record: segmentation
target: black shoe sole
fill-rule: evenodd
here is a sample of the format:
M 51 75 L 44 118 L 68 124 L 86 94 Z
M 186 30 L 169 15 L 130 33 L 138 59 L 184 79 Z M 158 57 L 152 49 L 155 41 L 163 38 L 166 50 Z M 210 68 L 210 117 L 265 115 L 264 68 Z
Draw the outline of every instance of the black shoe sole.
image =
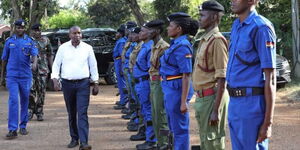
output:
M 19 136 L 13 136 L 11 137 L 7 137 L 4 139 L 8 140 L 12 140 L 17 138 Z

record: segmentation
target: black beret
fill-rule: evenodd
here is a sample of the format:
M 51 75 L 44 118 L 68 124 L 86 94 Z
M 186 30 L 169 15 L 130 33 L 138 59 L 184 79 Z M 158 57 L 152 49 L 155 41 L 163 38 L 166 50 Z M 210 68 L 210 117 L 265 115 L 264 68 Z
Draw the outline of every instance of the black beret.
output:
M 141 31 L 141 28 L 139 27 L 134 27 L 130 29 L 130 32 L 134 33 L 138 33 L 137 34 Z
M 121 25 L 120 26 L 117 30 L 117 32 L 124 33 L 125 31 L 126 25 L 123 24 Z
M 160 27 L 164 25 L 164 21 L 160 20 L 155 20 L 148 22 L 143 25 L 144 27 L 149 28 L 153 28 Z
M 191 16 L 183 12 L 175 12 L 177 13 L 173 13 L 166 18 L 170 21 L 172 21 L 179 18 L 188 18 Z
M 42 25 L 38 23 L 36 24 L 35 24 L 30 28 L 33 30 L 41 30 Z
M 15 21 L 14 24 L 14 25 L 19 26 L 25 27 L 26 26 L 26 22 L 22 19 L 19 19 Z
M 208 0 L 210 1 L 205 1 L 203 4 L 199 6 L 199 10 L 201 11 L 202 10 L 207 10 L 211 11 L 224 12 L 225 10 L 223 6 L 221 4 L 214 0 Z
M 135 23 L 136 22 L 130 21 L 126 23 L 126 29 L 131 29 L 129 28 L 137 27 L 137 24 Z

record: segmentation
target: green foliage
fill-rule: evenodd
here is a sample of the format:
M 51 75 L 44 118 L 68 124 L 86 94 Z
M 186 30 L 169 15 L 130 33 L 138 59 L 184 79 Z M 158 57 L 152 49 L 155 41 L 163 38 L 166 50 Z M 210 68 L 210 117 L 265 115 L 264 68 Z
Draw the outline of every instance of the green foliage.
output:
M 186 5 L 182 5 L 182 1 L 185 1 L 183 0 L 154 0 L 153 3 L 154 7 L 156 11 L 156 17 L 159 19 L 166 20 L 167 16 L 174 12 L 186 12 L 188 11 L 188 7 Z
M 59 13 L 49 18 L 48 22 L 49 24 L 49 28 L 69 28 L 75 25 L 77 25 L 82 28 L 93 27 L 94 25 L 94 24 L 91 18 L 85 14 L 79 11 L 75 10 L 61 10 Z M 45 20 L 42 22 L 45 23 Z
M 2 11 L 2 13 L 0 15 L 5 19 L 11 17 L 12 13 L 12 7 L 10 1 L 11 0 L 1 0 L 0 7 L 0 8 Z M 30 2 L 30 0 L 20 0 L 17 5 L 22 6 L 21 9 L 21 15 L 23 19 L 28 20 L 29 20 Z M 50 0 L 51 1 L 47 2 L 48 4 L 47 11 L 47 15 L 50 16 L 54 15 L 54 14 L 58 13 L 59 9 L 59 7 L 58 0 Z M 45 1 L 38 1 L 38 3 L 46 3 Z M 39 4 L 41 5 L 43 4 Z
M 130 9 L 127 5 L 124 0 L 93 0 L 95 1 L 90 1 L 90 3 L 88 5 L 88 15 L 89 13 L 92 17 L 91 19 L 94 21 L 97 26 L 104 27 L 117 27 L 130 19 L 131 13 L 130 14 Z

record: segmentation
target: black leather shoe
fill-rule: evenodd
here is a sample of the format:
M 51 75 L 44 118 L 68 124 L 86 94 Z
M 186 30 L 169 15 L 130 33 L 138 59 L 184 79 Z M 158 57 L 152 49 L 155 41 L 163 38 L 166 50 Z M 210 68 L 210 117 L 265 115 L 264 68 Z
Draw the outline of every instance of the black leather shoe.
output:
M 136 145 L 137 150 L 151 150 L 155 148 L 156 143 L 155 142 L 151 142 L 147 141 L 142 144 L 140 144 Z
M 91 146 L 86 143 L 81 143 L 79 149 L 80 150 L 91 150 L 93 148 Z
M 115 105 L 119 105 L 120 103 L 120 101 L 116 101 L 115 104 Z
M 28 130 L 27 132 L 26 128 L 20 128 L 19 131 L 20 134 L 23 135 L 27 135 L 28 134 Z
M 116 105 L 118 106 L 114 106 L 115 111 L 116 110 L 120 110 L 126 108 L 125 105 Z
M 122 115 L 122 118 L 126 120 L 132 119 L 131 118 L 131 114 L 125 114 L 127 115 Z
M 146 140 L 145 130 L 145 126 L 141 126 L 143 127 L 140 127 L 139 131 L 136 135 L 132 135 L 130 138 L 131 141 L 141 141 Z
M 132 120 L 131 119 L 128 123 L 127 121 L 127 125 L 130 126 L 137 124 Z
M 139 125 L 135 124 L 133 125 L 128 125 L 127 127 L 128 131 L 138 131 L 138 129 Z
M 43 121 L 44 119 L 43 120 L 43 116 L 44 115 L 40 114 L 35 115 L 37 116 L 37 121 Z
M 17 131 L 9 131 L 7 135 L 6 134 L 6 139 L 10 140 L 13 139 L 17 138 L 18 134 L 17 135 Z
M 71 140 L 71 141 L 68 145 L 67 147 L 69 148 L 73 148 L 77 146 L 79 144 L 77 140 Z
M 30 121 L 33 117 L 33 112 L 34 111 L 30 110 L 28 112 L 28 120 Z

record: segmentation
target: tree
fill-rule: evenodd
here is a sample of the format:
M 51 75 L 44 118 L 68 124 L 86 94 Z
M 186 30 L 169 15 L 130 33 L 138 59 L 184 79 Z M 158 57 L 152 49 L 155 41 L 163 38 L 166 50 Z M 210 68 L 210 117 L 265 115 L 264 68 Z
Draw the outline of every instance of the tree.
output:
M 58 0 L 2 0 L 0 4 L 0 9 L 1 7 L 2 12 L 1 16 L 5 18 L 9 18 L 11 23 L 15 20 L 20 18 L 24 19 L 29 22 L 29 28 L 30 28 L 32 24 L 40 22 L 42 18 L 45 14 L 51 15 L 57 11 L 58 5 Z
M 90 2 L 87 6 L 88 14 L 92 16 L 92 20 L 94 21 L 97 26 L 104 27 L 117 27 L 125 22 L 129 20 L 130 16 L 130 9 L 125 1 L 115 0 L 96 0 L 94 1 L 90 1 Z
M 95 26 L 93 21 L 92 21 L 91 17 L 79 11 L 75 10 L 62 10 L 57 14 L 56 14 L 49 18 L 49 28 L 69 28 L 75 25 L 77 25 L 82 28 L 93 27 Z
M 125 0 L 125 1 L 129 6 L 131 8 L 132 12 L 135 17 L 135 18 L 140 26 L 144 24 L 145 22 L 144 16 L 142 11 L 141 10 L 137 1 L 138 0 Z

